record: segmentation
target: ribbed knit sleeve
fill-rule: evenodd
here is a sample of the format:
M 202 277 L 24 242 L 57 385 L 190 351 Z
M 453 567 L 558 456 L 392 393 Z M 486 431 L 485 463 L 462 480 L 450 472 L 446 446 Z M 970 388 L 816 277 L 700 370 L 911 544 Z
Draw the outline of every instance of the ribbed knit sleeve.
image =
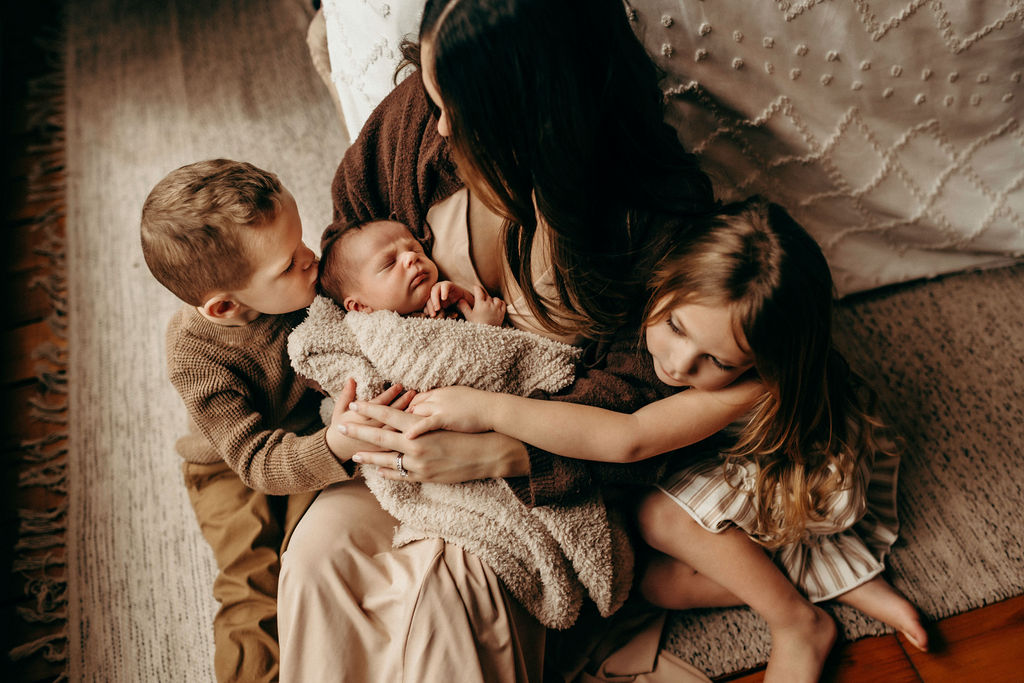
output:
M 184 401 L 191 421 L 207 443 L 195 438 L 178 440 L 179 455 L 192 462 L 209 462 L 213 453 L 223 459 L 250 488 L 270 494 L 280 495 L 316 490 L 351 477 L 349 469 L 334 456 L 326 444 L 326 431 L 319 418 L 320 396 L 293 372 L 286 350 L 287 336 L 304 312 L 280 316 L 262 315 L 247 325 L 234 327 L 216 325 L 202 317 L 194 308 L 185 307 L 172 318 L 167 331 L 168 376 Z
M 413 73 L 392 91 L 371 114 L 356 139 L 345 152 L 332 182 L 333 222 L 325 231 L 322 240 L 349 222 L 388 219 L 402 222 L 429 247 L 433 240 L 425 220 L 428 209 L 464 186 L 449 155 L 447 144 L 437 132 L 437 119 L 425 94 L 419 74 Z

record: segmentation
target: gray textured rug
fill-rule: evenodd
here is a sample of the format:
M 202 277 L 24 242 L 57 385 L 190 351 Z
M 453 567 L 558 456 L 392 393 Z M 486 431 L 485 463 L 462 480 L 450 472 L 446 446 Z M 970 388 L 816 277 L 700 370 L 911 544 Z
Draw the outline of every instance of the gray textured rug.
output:
M 344 144 L 331 101 L 311 66 L 304 39 L 311 12 L 305 0 L 250 0 L 234 3 L 81 2 L 68 7 L 67 103 L 68 241 L 71 364 L 68 562 L 69 588 L 69 676 L 72 681 L 212 681 L 213 561 L 189 509 L 172 443 L 185 427 L 184 412 L 164 374 L 163 330 L 177 302 L 148 275 L 138 244 L 138 213 L 146 193 L 168 170 L 190 161 L 217 156 L 244 158 L 278 173 L 297 198 L 308 242 L 314 245 L 329 216 L 328 186 Z M 935 618 L 1024 592 L 1020 527 L 1024 372 L 1021 303 L 1024 299 L 1024 269 L 957 276 L 866 298 L 845 309 L 839 327 L 851 359 L 876 385 L 909 440 L 902 478 L 903 536 L 892 562 L 892 580 Z M 750 666 L 765 658 L 764 630 L 746 611 L 733 610 L 684 616 L 675 621 L 669 645 L 714 675 Z M 844 629 L 851 637 L 881 629 L 843 612 Z

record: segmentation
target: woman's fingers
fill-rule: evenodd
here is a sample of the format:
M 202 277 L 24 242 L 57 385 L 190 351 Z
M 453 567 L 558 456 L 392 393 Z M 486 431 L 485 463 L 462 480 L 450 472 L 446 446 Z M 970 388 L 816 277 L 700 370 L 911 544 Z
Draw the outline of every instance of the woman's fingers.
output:
M 365 424 L 347 423 L 338 427 L 341 432 L 349 437 L 377 447 L 383 451 L 396 451 L 405 452 L 409 442 L 400 431 Z
M 407 469 L 404 477 L 397 469 L 398 460 L 399 453 L 393 452 L 359 452 L 354 454 L 353 459 L 357 462 L 377 468 L 377 473 L 383 478 L 398 481 L 409 481 L 414 477 L 414 473 Z
M 396 384 L 381 392 L 369 402 L 385 405 L 389 405 L 402 393 L 403 389 L 402 384 Z M 353 396 L 344 404 L 346 406 L 354 400 L 354 381 L 353 383 Z
M 439 428 L 438 420 L 435 415 L 421 419 L 411 427 L 407 429 L 403 432 L 407 439 L 412 440 L 421 435 L 428 432 L 433 431 Z
M 362 401 L 350 404 L 350 408 L 362 416 L 376 420 L 397 430 L 402 431 L 416 423 L 420 419 L 414 415 L 404 412 L 404 409 Z
M 400 397 L 390 404 L 390 406 L 398 410 L 406 410 L 418 394 L 415 390 L 409 390 L 402 394 Z

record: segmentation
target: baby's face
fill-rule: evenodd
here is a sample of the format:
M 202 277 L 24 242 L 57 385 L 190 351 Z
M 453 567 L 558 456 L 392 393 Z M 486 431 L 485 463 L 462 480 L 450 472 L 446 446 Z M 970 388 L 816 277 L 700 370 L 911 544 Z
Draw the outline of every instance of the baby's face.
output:
M 425 254 L 422 246 L 402 223 L 390 221 L 379 221 L 367 225 L 346 238 L 342 247 L 346 252 L 345 258 L 352 267 L 354 284 L 343 302 L 348 310 L 371 312 L 378 310 L 390 310 L 403 314 L 422 311 L 429 297 L 431 289 L 438 279 L 438 268 Z

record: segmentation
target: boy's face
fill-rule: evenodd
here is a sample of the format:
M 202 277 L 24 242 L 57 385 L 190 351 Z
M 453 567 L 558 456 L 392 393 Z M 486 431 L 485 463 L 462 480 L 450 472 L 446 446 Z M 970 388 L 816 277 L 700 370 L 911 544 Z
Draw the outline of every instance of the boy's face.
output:
M 347 237 L 341 247 L 345 252 L 345 259 L 350 265 L 352 273 L 349 290 L 342 304 L 350 311 L 372 312 L 376 310 L 390 310 L 402 314 L 417 312 L 423 309 L 429 297 L 431 289 L 438 279 L 438 268 L 425 254 L 422 246 L 402 223 L 390 221 L 378 221 L 367 225 Z
M 311 304 L 316 294 L 317 271 L 315 254 L 303 243 L 302 228 L 295 200 L 287 190 L 283 190 L 279 198 L 281 207 L 276 217 L 266 225 L 252 229 L 249 245 L 251 259 L 254 265 L 254 272 L 245 288 L 234 292 L 235 298 L 244 305 L 263 314 L 282 314 L 305 308 Z

